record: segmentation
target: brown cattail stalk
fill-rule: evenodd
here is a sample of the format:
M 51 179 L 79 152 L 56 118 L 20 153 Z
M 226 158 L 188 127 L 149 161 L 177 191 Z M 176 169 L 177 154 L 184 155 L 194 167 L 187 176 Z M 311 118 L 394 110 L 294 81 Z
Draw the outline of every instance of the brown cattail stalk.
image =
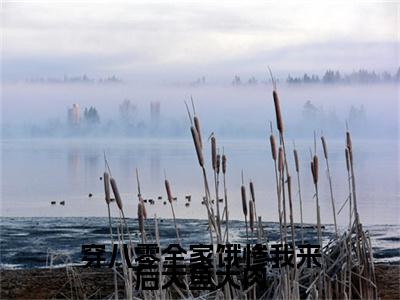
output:
M 198 133 L 198 137 L 199 143 L 200 148 L 202 149 L 203 144 L 202 143 L 201 132 L 199 120 L 197 116 L 194 116 L 194 124 L 195 128 Z
M 212 136 L 211 139 L 211 146 L 212 162 L 212 167 L 215 172 L 217 168 L 217 153 L 216 140 L 214 136 Z
M 318 238 L 320 246 L 322 247 L 322 238 L 321 229 L 320 210 L 319 202 L 318 187 L 318 159 L 317 155 L 314 155 L 313 160 L 311 163 L 311 169 L 315 191 L 316 204 L 317 220 L 317 226 Z
M 143 212 L 143 216 L 146 221 L 147 217 L 147 212 L 145 204 L 143 199 L 140 195 L 139 202 L 142 203 Z
M 254 221 L 255 223 L 254 217 L 255 219 L 254 212 L 254 204 L 253 200 L 250 199 L 249 202 L 249 222 L 250 228 L 253 233 L 254 229 Z
M 321 140 L 323 148 L 324 156 L 327 161 L 328 158 L 328 154 L 326 142 L 324 136 L 321 136 Z
M 258 222 L 257 213 L 255 200 L 255 194 L 254 185 L 252 181 L 251 180 L 249 184 L 250 190 L 251 199 L 253 203 L 253 214 L 254 222 L 257 222 L 256 228 L 257 226 L 258 228 Z M 259 237 L 261 238 L 260 235 Z
M 295 165 L 295 169 L 298 174 L 299 172 L 299 163 L 298 154 L 296 149 L 293 150 Z
M 295 243 L 295 239 L 296 239 L 294 223 L 293 214 L 292 196 L 291 189 L 291 176 L 288 176 L 287 179 L 288 194 L 289 210 L 289 215 L 291 227 L 292 245 L 292 249 L 296 249 Z M 294 274 L 298 273 L 297 272 L 297 264 L 294 264 Z M 296 261 L 296 251 L 294 251 L 294 261 Z
M 321 140 L 323 148 L 324 156 L 325 158 L 327 171 L 329 184 L 331 200 L 332 210 L 334 223 L 335 229 L 335 233 L 337 239 L 339 237 L 337 225 L 336 215 L 336 211 L 334 198 L 333 193 L 332 181 L 330 171 L 328 156 L 328 151 L 326 141 L 324 137 L 325 136 L 321 136 Z
M 241 189 L 242 205 L 243 213 L 245 218 L 246 234 L 247 242 L 248 240 L 248 233 L 247 216 L 247 207 L 246 192 L 244 184 L 243 186 L 242 184 Z
M 221 221 L 219 205 L 219 191 L 218 189 L 219 183 L 217 171 L 218 167 L 217 156 L 217 149 L 216 140 L 215 136 L 211 136 L 211 148 L 212 162 L 212 166 L 214 173 L 215 194 L 216 207 L 217 213 L 217 219 L 216 221 L 217 225 L 218 235 L 221 236 L 221 225 L 220 227 Z
M 226 174 L 226 167 L 227 159 L 225 154 L 223 154 L 222 157 L 222 170 L 223 174 Z
M 298 153 L 296 149 L 294 149 L 293 152 L 294 156 L 295 166 L 297 177 L 298 196 L 299 197 L 300 211 L 301 230 L 301 236 L 302 244 L 304 244 L 304 235 L 303 216 L 303 209 L 301 191 L 300 177 L 300 173 L 299 162 Z
M 318 159 L 317 155 L 314 155 L 313 160 L 313 176 L 314 184 L 317 184 L 318 182 Z
M 109 204 L 111 202 L 110 191 L 110 183 L 109 174 L 106 172 L 104 172 L 103 179 L 104 183 L 105 199 L 107 204 Z
M 277 156 L 276 153 L 276 145 L 274 135 L 271 134 L 270 137 L 271 152 L 273 160 L 276 161 Z
M 110 182 L 111 186 L 117 205 L 121 211 L 123 207 L 122 202 L 118 189 L 116 182 L 114 179 L 115 178 L 110 178 Z
M 278 156 L 278 170 L 282 175 L 283 177 L 284 163 L 283 155 L 283 151 L 282 147 L 279 147 Z
M 138 209 L 137 211 L 138 215 L 138 219 L 139 231 L 141 232 L 142 238 L 142 243 L 146 242 L 145 241 L 144 226 L 144 216 L 143 207 L 143 203 L 139 202 L 138 205 Z
M 169 182 L 166 178 L 165 182 L 165 186 L 167 194 L 167 198 L 170 204 L 171 202 L 172 204 L 173 199 L 169 183 Z
M 191 126 L 191 131 L 194 143 L 198 161 L 201 167 L 204 167 L 204 161 L 202 152 L 202 148 L 199 134 L 195 127 Z
M 221 159 L 221 155 L 219 154 L 217 154 L 217 162 L 216 171 L 218 175 L 220 172 Z
M 283 121 L 282 119 L 280 107 L 278 94 L 277 93 L 275 89 L 273 92 L 273 97 L 275 109 L 277 126 L 278 130 L 281 133 L 279 134 L 283 134 L 284 127 L 283 126 Z
M 226 238 L 226 242 L 229 243 L 229 213 L 227 195 L 226 178 L 226 174 L 227 160 L 226 156 L 223 152 L 222 157 L 222 164 L 223 180 L 224 192 L 225 210 L 226 225 L 225 232 Z
M 167 194 L 167 197 L 170 204 L 173 217 L 174 224 L 176 231 L 176 233 L 177 243 L 180 244 L 180 240 L 179 233 L 176 221 L 176 218 L 173 205 L 173 199 L 170 187 L 169 181 L 166 178 L 165 180 L 165 186 Z
M 346 145 L 349 150 L 350 153 L 352 150 L 352 143 L 351 136 L 349 131 L 347 131 L 346 134 Z

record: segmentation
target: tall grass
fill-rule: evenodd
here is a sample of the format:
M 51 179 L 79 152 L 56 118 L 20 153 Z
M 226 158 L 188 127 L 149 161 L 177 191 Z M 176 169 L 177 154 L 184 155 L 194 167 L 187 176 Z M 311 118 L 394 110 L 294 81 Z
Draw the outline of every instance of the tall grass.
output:
M 178 288 L 174 284 L 170 290 L 161 289 L 154 291 L 134 290 L 137 278 L 127 264 L 123 263 L 121 269 L 113 268 L 115 288 L 114 298 L 118 299 L 117 277 L 124 281 L 124 299 L 166 299 L 177 298 L 196 299 L 350 299 L 354 297 L 361 299 L 372 299 L 377 297 L 375 274 L 372 257 L 372 249 L 368 232 L 363 230 L 357 208 L 356 182 L 352 141 L 348 130 L 345 137 L 346 143 L 345 151 L 347 180 L 349 195 L 340 210 L 336 212 L 332 181 L 331 177 L 326 137 L 320 136 L 328 177 L 335 236 L 327 242 L 322 239 L 323 222 L 320 211 L 320 169 L 316 143 L 314 138 L 314 153 L 311 153 L 310 170 L 314 192 L 317 238 L 321 249 L 321 269 L 309 269 L 303 265 L 299 267 L 281 267 L 277 270 L 267 266 L 265 270 L 266 285 L 260 286 L 256 284 L 246 289 L 242 286 L 240 278 L 235 275 L 233 280 L 239 284 L 239 289 L 235 289 L 228 283 L 221 290 L 193 292 L 189 289 L 190 280 L 188 276 L 183 276 L 182 280 L 186 288 Z M 229 207 L 241 205 L 228 198 L 227 181 L 228 172 L 227 165 L 228 156 L 223 146 L 222 154 L 218 151 L 216 135 L 212 134 L 209 140 L 202 139 L 200 119 L 196 112 L 194 102 L 191 98 L 192 113 L 185 102 L 190 122 L 190 130 L 197 160 L 201 172 L 204 195 L 205 218 L 207 219 L 210 242 L 214 247 L 212 253 L 212 263 L 214 267 L 213 282 L 217 285 L 223 278 L 216 274 L 218 256 L 216 252 L 216 245 L 231 242 L 230 231 Z M 294 162 L 294 169 L 296 173 L 301 227 L 301 241 L 297 240 L 295 216 L 297 208 L 293 203 L 293 184 L 286 150 L 284 124 L 276 83 L 271 73 L 273 85 L 272 97 L 276 120 L 276 128 L 279 138 L 276 143 L 273 127 L 271 123 L 269 140 L 274 168 L 270 171 L 275 175 L 276 194 L 278 206 L 279 234 L 278 242 L 290 244 L 294 250 L 296 245 L 305 242 L 304 234 L 311 229 L 303 227 L 303 207 L 301 190 L 299 154 L 295 146 L 293 150 Z M 104 190 L 109 219 L 110 237 L 112 243 L 116 242 L 121 250 L 124 243 L 128 240 L 128 254 L 121 251 L 121 259 L 125 255 L 131 260 L 137 258 L 134 248 L 139 239 L 133 240 L 125 216 L 123 202 L 116 181 L 111 175 L 110 167 L 106 161 L 107 169 L 104 174 Z M 253 181 L 249 181 L 249 199 L 242 170 L 240 190 L 229 192 L 241 197 L 244 227 L 247 243 L 265 243 L 268 233 L 261 221 L 262 210 L 257 210 L 256 193 Z M 138 193 L 137 219 L 141 242 L 153 242 L 160 246 L 160 235 L 157 217 L 154 217 L 154 228 L 150 227 L 146 221 L 147 216 L 146 205 L 142 197 L 138 171 L 136 170 Z M 169 181 L 165 178 L 164 184 L 174 223 L 177 243 L 181 243 L 185 237 L 179 234 L 173 203 L 173 197 Z M 347 206 L 349 213 L 349 226 L 342 234 L 338 231 L 336 217 Z M 162 259 L 160 251 L 159 287 L 168 280 L 168 276 L 163 275 Z M 115 204 L 118 211 L 118 222 L 113 224 L 110 207 Z M 203 149 L 209 141 L 211 153 L 210 163 L 204 158 Z M 211 196 L 208 172 L 212 172 L 215 196 Z M 223 200 L 220 204 L 220 182 L 222 174 Z M 297 252 L 293 250 L 294 262 L 298 262 Z M 249 228 L 252 234 L 249 240 Z M 111 199 L 111 191 L 115 197 Z

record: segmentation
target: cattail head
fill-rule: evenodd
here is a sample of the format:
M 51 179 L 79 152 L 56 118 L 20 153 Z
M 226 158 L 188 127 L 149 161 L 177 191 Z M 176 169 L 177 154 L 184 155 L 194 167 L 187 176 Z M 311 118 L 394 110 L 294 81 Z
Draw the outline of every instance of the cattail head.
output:
M 314 173 L 315 173 L 314 165 L 313 161 L 311 161 L 310 165 L 311 167 L 311 171 L 314 184 L 315 183 L 314 179 L 315 177 Z
M 223 154 L 222 157 L 222 170 L 223 174 L 226 174 L 226 167 L 227 159 L 225 154 Z
M 241 189 L 242 205 L 243 213 L 245 216 L 246 218 L 247 214 L 247 207 L 246 192 L 244 184 L 243 186 L 242 184 Z
M 249 186 L 250 188 L 251 200 L 255 202 L 255 197 L 254 186 L 252 181 L 250 181 Z
M 287 180 L 288 194 L 290 198 L 291 195 L 291 176 L 289 176 L 291 175 L 287 176 Z
M 212 136 L 211 139 L 211 146 L 212 162 L 212 167 L 215 172 L 217 168 L 217 153 L 216 140 L 214 136 Z
M 191 131 L 197 155 L 200 166 L 203 167 L 204 165 L 204 161 L 202 152 L 202 148 L 201 143 L 200 136 L 198 132 L 195 127 L 191 126 Z
M 349 131 L 347 131 L 346 134 L 346 145 L 349 150 L 349 152 L 352 152 L 352 143 L 351 136 Z
M 221 158 L 220 154 L 217 154 L 217 164 L 216 168 L 217 166 L 216 171 L 218 175 L 220 172 Z
M 346 165 L 347 171 L 350 171 L 350 162 L 349 151 L 347 147 L 346 146 L 345 153 L 346 161 Z
M 296 149 L 293 150 L 295 164 L 295 168 L 297 173 L 299 172 L 299 163 L 298 154 Z
M 143 198 L 140 196 L 139 198 L 139 202 L 142 204 L 143 214 L 144 219 L 147 219 L 147 213 L 146 206 L 145 206 Z
M 255 222 L 254 217 L 255 219 L 254 212 L 254 202 L 251 200 L 249 200 L 249 218 L 250 228 L 253 233 L 254 229 L 254 220 Z
M 104 183 L 105 199 L 108 205 L 111 201 L 110 192 L 110 183 L 109 174 L 106 172 L 104 172 L 103 179 Z
M 324 136 L 321 136 L 321 140 L 323 148 L 324 155 L 325 159 L 328 159 L 328 155 L 327 146 Z
M 276 153 L 276 147 L 274 135 L 271 134 L 270 136 L 271 152 L 273 160 L 276 161 L 277 156 Z
M 283 124 L 283 122 L 281 114 L 279 99 L 277 92 L 274 89 L 273 93 L 273 97 L 275 109 L 277 125 L 278 131 L 282 134 L 284 129 Z
M 142 234 L 144 231 L 144 216 L 143 203 L 139 202 L 138 205 L 138 211 L 137 209 L 138 216 L 138 220 L 139 230 Z
M 283 173 L 284 167 L 283 154 L 283 150 L 281 146 L 279 147 L 278 156 L 278 168 L 279 172 Z
M 194 116 L 194 125 L 196 130 L 198 134 L 199 144 L 201 150 L 202 148 L 202 142 L 201 133 L 199 120 L 197 116 Z
M 172 195 L 169 182 L 168 180 L 165 180 L 165 186 L 167 194 L 167 195 L 168 200 L 171 204 L 173 199 Z
M 111 186 L 117 205 L 118 206 L 121 211 L 123 207 L 122 202 L 118 189 L 116 182 L 114 179 L 115 178 L 110 178 L 110 182 Z
M 317 184 L 318 182 L 318 159 L 317 155 L 314 155 L 313 160 L 313 167 L 314 171 L 313 174 L 313 178 L 314 184 Z

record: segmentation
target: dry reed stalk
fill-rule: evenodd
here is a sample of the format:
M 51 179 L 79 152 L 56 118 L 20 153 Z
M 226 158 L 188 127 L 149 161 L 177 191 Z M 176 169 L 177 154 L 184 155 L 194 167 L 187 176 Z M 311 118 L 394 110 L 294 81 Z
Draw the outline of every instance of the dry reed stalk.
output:
M 246 192 L 245 187 L 242 183 L 241 189 L 242 207 L 243 212 L 245 219 L 246 235 L 247 241 L 248 243 L 248 231 L 247 214 L 247 207 Z
M 223 152 L 222 157 L 222 166 L 223 180 L 224 194 L 225 210 L 226 226 L 225 231 L 226 239 L 226 243 L 229 243 L 229 213 L 227 196 L 226 177 L 227 159 L 225 154 Z
M 289 211 L 289 215 L 291 227 L 292 245 L 292 249 L 296 249 L 295 245 L 295 239 L 296 239 L 294 223 L 293 214 L 292 196 L 291 189 L 291 176 L 288 176 L 287 178 L 287 182 L 288 190 L 287 188 L 288 193 Z M 294 278 L 296 278 L 297 274 L 297 265 L 295 262 L 294 266 Z M 297 256 L 296 255 L 296 251 L 294 251 L 294 261 L 296 261 Z
M 270 122 L 270 127 L 271 133 L 270 138 L 271 150 L 272 158 L 274 162 L 275 179 L 276 185 L 276 190 L 278 205 L 278 212 L 279 226 L 280 238 L 282 244 L 283 242 L 282 222 L 281 203 L 280 181 L 278 175 L 278 170 L 277 161 L 276 150 L 275 139 L 273 133 L 272 126 L 272 122 Z
M 287 225 L 286 204 L 285 190 L 284 169 L 284 154 L 282 146 L 280 146 L 278 152 L 278 167 L 280 182 L 280 189 L 282 202 L 283 222 L 283 235 L 285 243 L 287 243 Z
M 168 201 L 169 201 L 173 217 L 174 224 L 176 232 L 177 243 L 180 244 L 180 240 L 179 233 L 176 221 L 176 218 L 173 205 L 173 199 L 170 187 L 169 181 L 166 178 L 165 181 L 165 186 L 167 194 Z
M 252 181 L 250 181 L 249 186 L 250 190 L 251 200 L 253 201 L 254 211 L 254 220 L 257 224 L 256 223 L 256 228 L 258 228 L 259 227 L 258 222 L 258 217 L 257 213 L 256 204 L 255 192 L 254 185 Z M 261 242 L 261 237 L 260 235 L 261 233 L 258 229 L 257 233 L 257 237 Z
M 215 202 L 217 213 L 217 219 L 216 221 L 217 225 L 218 235 L 221 236 L 221 221 L 219 205 L 219 192 L 218 188 L 219 184 L 217 170 L 218 166 L 217 157 L 217 149 L 216 140 L 215 136 L 211 136 L 211 149 L 212 163 L 212 167 L 214 175 L 215 195 Z
M 322 238 L 321 229 L 320 210 L 319 202 L 318 187 L 318 159 L 317 155 L 313 155 L 313 160 L 311 163 L 311 168 L 313 179 L 314 186 L 315 190 L 316 206 L 317 218 L 317 226 L 318 238 L 321 249 L 322 247 Z
M 111 200 L 110 193 L 110 178 L 108 173 L 104 171 L 103 178 L 104 184 L 105 198 L 107 206 L 108 212 L 109 227 L 110 233 L 110 237 L 112 245 L 114 245 L 114 241 L 112 227 L 111 217 L 110 204 Z M 115 300 L 118 300 L 118 292 L 117 275 L 117 271 L 115 267 L 116 266 L 113 266 L 113 270 L 114 290 Z
M 300 212 L 301 230 L 301 239 L 303 245 L 304 243 L 304 236 L 303 217 L 303 209 L 301 192 L 300 175 L 300 171 L 298 154 L 296 149 L 293 150 L 293 151 L 295 163 L 295 168 L 297 176 L 298 198 L 299 196 Z
M 323 137 L 325 136 L 321 136 L 321 140 L 323 148 L 324 155 L 326 163 L 327 173 L 328 177 L 329 185 L 331 200 L 332 210 L 334 223 L 335 229 L 335 233 L 337 239 L 339 236 L 338 230 L 336 217 L 336 213 L 335 202 L 333 192 L 332 181 L 329 164 L 328 154 L 328 150 L 325 138 Z
M 351 182 L 350 166 L 349 155 L 349 151 L 347 147 L 345 150 L 346 166 L 348 178 L 348 187 L 349 193 L 348 197 L 349 203 L 349 230 L 351 230 L 352 224 L 352 213 L 353 215 L 352 208 L 352 201 Z
M 138 205 L 137 213 L 138 215 L 138 222 L 139 230 L 141 233 L 142 239 L 142 243 L 145 243 L 144 223 L 143 205 L 143 203 L 139 202 Z

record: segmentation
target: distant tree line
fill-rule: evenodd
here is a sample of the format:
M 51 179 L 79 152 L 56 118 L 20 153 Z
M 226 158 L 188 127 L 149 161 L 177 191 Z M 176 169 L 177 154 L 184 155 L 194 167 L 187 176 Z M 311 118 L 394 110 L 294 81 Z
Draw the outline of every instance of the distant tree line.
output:
M 26 79 L 25 81 L 29 83 L 101 83 L 120 83 L 124 82 L 121 79 L 114 75 L 108 76 L 110 77 L 100 78 L 91 78 L 85 74 L 82 74 L 84 75 L 70 77 L 66 75 L 65 74 L 63 78 L 49 77 L 39 77 Z
M 305 73 L 301 76 L 292 76 L 290 73 L 285 81 L 289 84 L 327 84 L 361 84 L 384 83 L 400 83 L 400 66 L 396 72 L 392 74 L 386 71 L 379 73 L 362 69 L 348 73 L 342 73 L 337 70 L 327 70 L 322 77 L 316 74 L 311 74 Z M 242 79 L 239 75 L 235 75 L 231 83 L 234 86 L 256 85 L 260 82 L 253 76 L 247 79 Z M 270 84 L 272 80 L 264 80 L 259 83 Z M 276 79 L 277 83 L 280 79 Z
M 352 83 L 359 83 L 364 84 L 386 82 L 400 82 L 400 66 L 395 74 L 390 74 L 389 72 L 385 71 L 380 74 L 374 71 L 370 71 L 362 69 L 354 71 L 349 74 L 341 73 L 337 70 L 327 70 L 321 78 L 317 75 L 313 74 L 309 76 L 306 72 L 303 76 L 297 77 L 291 77 L 290 73 L 286 81 L 290 84 L 305 83 L 322 83 L 326 84 L 345 83 L 349 84 Z

